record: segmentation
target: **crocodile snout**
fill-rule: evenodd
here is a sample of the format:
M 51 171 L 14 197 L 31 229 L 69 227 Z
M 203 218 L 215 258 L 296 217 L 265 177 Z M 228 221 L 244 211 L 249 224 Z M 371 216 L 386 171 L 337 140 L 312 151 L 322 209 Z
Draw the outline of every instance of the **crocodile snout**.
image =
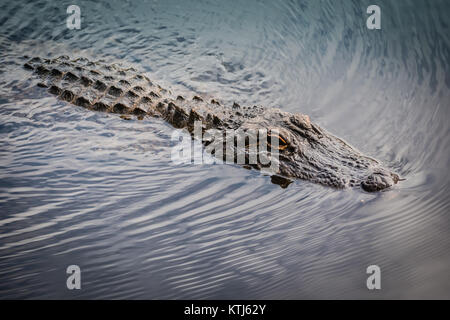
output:
M 397 183 L 400 179 L 398 175 L 387 170 L 383 169 L 377 169 L 370 174 L 365 180 L 361 182 L 362 189 L 368 192 L 374 192 L 383 190 L 392 186 Z

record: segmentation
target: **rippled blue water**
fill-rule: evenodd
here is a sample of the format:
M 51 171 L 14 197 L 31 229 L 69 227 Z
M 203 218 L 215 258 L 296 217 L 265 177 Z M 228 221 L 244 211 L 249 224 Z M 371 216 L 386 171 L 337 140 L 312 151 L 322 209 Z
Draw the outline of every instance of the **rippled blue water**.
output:
M 0 1 L 0 298 L 450 298 L 449 136 L 450 90 L 450 1 L 433 0 L 376 1 L 382 10 L 382 30 L 371 31 L 366 28 L 366 10 L 371 1 L 243 1 L 77 1 L 82 15 L 81 31 L 66 29 L 66 8 L 72 1 Z M 19 58 L 24 55 L 47 57 L 64 54 L 132 65 L 174 92 L 191 92 L 216 97 L 226 103 L 257 104 L 310 115 L 312 120 L 388 166 L 407 179 L 385 193 L 370 194 L 355 190 L 336 190 L 299 180 L 284 189 L 270 183 L 270 177 L 232 165 L 174 165 L 170 160 L 172 127 L 159 120 L 125 121 L 113 115 L 89 111 L 60 101 L 31 84 Z M 375 292 L 366 289 L 366 266 L 378 264 L 382 271 L 382 290 Z M 69 291 L 66 287 L 66 268 L 73 263 L 82 269 L 82 290 Z

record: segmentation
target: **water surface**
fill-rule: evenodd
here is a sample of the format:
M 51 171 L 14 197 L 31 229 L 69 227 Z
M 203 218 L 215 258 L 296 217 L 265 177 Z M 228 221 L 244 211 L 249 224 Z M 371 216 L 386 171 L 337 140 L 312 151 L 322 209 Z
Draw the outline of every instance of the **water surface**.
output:
M 296 298 L 450 298 L 449 136 L 450 78 L 450 2 L 441 0 L 376 1 L 382 10 L 382 30 L 370 31 L 366 27 L 368 1 L 196 1 L 79 1 L 82 18 L 81 31 L 66 28 L 66 10 L 71 1 L 0 1 L 0 11 L 0 298 L 189 298 L 277 299 Z M 22 66 L 22 55 L 52 57 L 64 54 L 132 65 L 171 91 L 216 97 L 223 103 L 257 104 L 310 115 L 312 120 L 367 154 L 376 158 L 406 179 L 387 192 L 371 194 L 355 190 L 337 190 L 298 180 L 285 189 L 270 183 L 270 177 L 232 165 L 177 165 L 170 161 L 173 128 L 159 120 L 125 121 L 115 115 L 93 112 L 63 103 L 36 86 Z M 382 268 L 382 291 L 372 292 L 366 289 L 366 267 L 375 264 Z M 66 287 L 66 268 L 73 263 L 82 269 L 82 290 L 69 291 Z

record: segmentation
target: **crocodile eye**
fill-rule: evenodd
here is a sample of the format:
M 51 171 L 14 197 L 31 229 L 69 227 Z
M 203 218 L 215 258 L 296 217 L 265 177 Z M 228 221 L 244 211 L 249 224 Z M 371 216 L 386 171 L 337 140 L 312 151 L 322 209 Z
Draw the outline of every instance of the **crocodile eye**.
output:
M 268 136 L 268 145 L 271 146 L 270 143 L 274 137 L 278 139 L 278 149 L 281 150 L 285 150 L 288 146 L 288 142 L 280 135 L 272 133 L 269 133 Z

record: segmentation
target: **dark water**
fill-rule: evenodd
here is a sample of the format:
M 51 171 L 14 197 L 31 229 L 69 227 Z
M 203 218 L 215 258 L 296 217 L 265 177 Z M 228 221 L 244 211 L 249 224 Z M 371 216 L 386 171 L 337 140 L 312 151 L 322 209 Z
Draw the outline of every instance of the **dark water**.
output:
M 366 27 L 368 1 L 111 1 L 100 3 L 77 1 L 82 17 L 81 31 L 66 28 L 66 9 L 71 1 L 0 1 L 0 298 L 438 298 L 450 298 L 449 134 L 450 90 L 450 1 L 375 1 L 382 9 L 382 30 L 370 31 Z M 214 96 L 226 103 L 257 104 L 310 115 L 312 120 L 399 173 L 406 180 L 387 192 L 370 194 L 355 190 L 336 190 L 298 180 L 284 190 L 270 183 L 270 177 L 232 165 L 175 165 L 170 161 L 172 128 L 160 120 L 126 121 L 114 116 L 67 105 L 34 86 L 18 58 L 24 55 L 48 56 L 66 54 L 132 65 L 170 90 Z M 375 263 L 382 271 L 382 290 L 375 292 L 366 289 L 366 268 Z M 82 290 L 69 291 L 66 287 L 66 267 L 72 264 L 81 266 Z

